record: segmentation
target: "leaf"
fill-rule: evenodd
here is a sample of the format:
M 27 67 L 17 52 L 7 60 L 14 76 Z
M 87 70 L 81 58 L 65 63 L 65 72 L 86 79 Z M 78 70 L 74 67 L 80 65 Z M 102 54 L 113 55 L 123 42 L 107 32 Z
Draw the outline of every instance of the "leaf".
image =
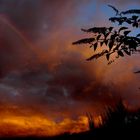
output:
M 87 29 L 85 29 L 81 28 L 81 31 L 86 32 L 87 32 Z
M 108 44 L 108 40 L 105 40 L 104 42 L 107 47 Z
M 94 59 L 97 59 L 102 56 L 106 54 L 107 52 L 108 54 L 108 50 L 104 50 L 101 52 L 93 55 L 87 59 L 85 60 L 90 61 Z
M 119 56 L 123 57 L 124 55 L 122 51 L 120 50 L 119 49 L 118 54 Z
M 132 39 L 128 41 L 129 50 L 130 49 L 137 50 L 135 49 L 139 46 L 138 45 L 137 41 L 133 39 L 134 37 Z
M 118 35 L 116 32 L 115 34 L 111 35 L 110 39 L 113 41 Z
M 126 36 L 132 31 L 128 30 L 130 31 L 124 31 L 124 35 Z
M 90 48 L 94 47 L 93 46 L 93 44 L 88 47 Z
M 111 40 L 109 43 L 109 50 L 111 50 L 114 44 L 113 40 L 112 42 Z
M 94 45 L 94 51 L 96 51 L 98 45 L 97 41 Z
M 112 50 L 114 51 L 118 50 L 122 43 L 121 42 Z
M 103 33 L 104 34 L 107 30 L 107 28 L 105 27 L 92 27 L 94 28 L 85 29 L 81 29 L 82 31 L 92 33 Z
M 108 63 L 108 65 L 112 64 L 114 61 L 115 60 L 110 60 Z
M 104 42 L 100 42 L 100 46 L 102 46 Z
M 111 32 L 112 31 L 114 27 L 110 27 L 107 29 Z
M 96 39 L 99 40 L 101 36 L 101 34 L 99 34 Z
M 140 73 L 140 71 L 136 71 L 133 73 Z
M 114 53 L 117 49 L 118 51 L 119 46 L 117 45 L 113 50 Z
M 131 52 L 126 50 L 125 48 L 124 51 L 127 55 L 129 55 L 130 57 L 131 53 Z
M 133 20 L 137 20 L 138 16 L 133 15 L 132 18 Z
M 135 22 L 131 25 L 134 27 L 138 28 L 138 26 L 139 26 L 137 22 Z
M 132 21 L 128 19 L 125 21 L 129 24 L 133 23 L 132 22 Z
M 109 62 L 110 54 L 111 53 L 107 53 L 106 56 L 106 58 Z
M 85 60 L 90 61 L 94 59 L 97 59 L 99 56 L 99 54 L 95 54 L 93 55 L 87 59 Z
M 120 31 L 128 29 L 128 27 L 121 27 L 118 32 L 120 33 Z
M 72 43 L 74 45 L 80 44 L 84 44 L 88 43 L 89 44 L 95 40 L 95 38 L 84 38 L 86 39 L 82 39 Z
M 122 25 L 124 21 L 122 20 L 118 20 L 120 26 L 121 25 Z
M 133 9 L 129 10 L 126 11 L 120 13 L 123 14 L 125 14 L 123 15 L 128 14 L 140 14 L 140 9 Z
M 134 37 L 132 37 L 136 44 L 139 44 L 140 42 L 140 38 Z
M 109 37 L 110 32 L 109 32 L 105 35 L 105 39 L 107 39 L 108 35 Z
M 138 34 L 137 35 L 136 37 L 140 37 L 140 33 Z
M 125 45 L 129 45 L 131 43 L 131 39 L 130 41 L 127 36 L 122 40 L 122 43 Z
M 137 24 L 136 22 L 136 28 L 140 27 L 139 26 L 138 22 Z
M 108 19 L 112 22 L 115 22 L 116 21 L 116 17 L 112 17 Z

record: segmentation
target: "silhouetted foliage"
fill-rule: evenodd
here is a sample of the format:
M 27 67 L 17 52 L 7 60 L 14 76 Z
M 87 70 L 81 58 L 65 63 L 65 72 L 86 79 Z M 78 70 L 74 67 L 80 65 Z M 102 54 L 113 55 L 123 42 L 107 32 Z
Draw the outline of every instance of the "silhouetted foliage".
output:
M 32 139 L 36 139 L 55 140 L 88 140 L 93 139 L 97 140 L 108 139 L 108 140 L 121 139 L 123 138 L 128 139 L 132 137 L 134 139 L 139 139 L 140 123 L 140 110 L 132 111 L 131 112 L 126 109 L 122 101 L 121 101 L 117 103 L 115 107 L 110 107 L 109 105 L 106 109 L 105 115 L 104 113 L 102 116 L 102 126 L 101 124 L 98 128 L 94 126 L 94 123 L 92 115 L 89 113 L 87 113 L 88 120 L 89 124 L 89 131 L 78 133 L 73 133 L 71 134 L 67 132 L 68 133 L 63 133 L 63 134 L 51 137 L 39 137 L 35 136 L 25 137 L 22 136 L 15 139 L 22 139 L 27 138 Z
M 127 26 L 119 26 L 125 23 L 129 24 L 130 25 L 134 28 L 138 28 L 140 25 L 140 19 L 139 15 L 140 13 L 140 9 L 132 9 L 124 11 L 121 12 L 113 6 L 111 5 L 107 5 L 112 8 L 115 12 L 116 13 L 114 17 L 110 17 L 109 20 L 110 21 L 119 23 L 118 28 L 114 27 L 95 27 L 87 29 L 81 29 L 83 32 L 92 34 L 93 37 L 89 38 L 86 38 L 73 42 L 73 45 L 79 45 L 84 44 L 89 45 L 90 48 L 93 48 L 94 52 L 98 51 L 97 53 L 93 53 L 93 55 L 88 58 L 87 57 L 87 61 L 97 59 L 103 56 L 106 56 L 106 59 L 109 61 L 108 64 L 111 64 L 115 59 L 120 57 L 124 57 L 126 55 L 131 56 L 133 53 L 138 52 L 139 52 L 138 48 L 140 45 L 140 33 L 135 36 L 130 35 L 130 33 L 133 31 Z M 114 58 L 114 56 L 110 61 L 110 56 L 115 53 L 115 58 Z M 99 50 L 98 48 L 100 48 L 100 52 Z M 130 16 L 131 14 L 131 18 Z
M 103 122 L 102 127 L 107 128 L 124 128 L 127 123 L 126 124 L 125 120 L 128 116 L 128 113 L 123 104 L 121 100 L 115 107 L 116 108 L 109 107 L 107 108 L 106 113 L 103 117 Z
M 95 127 L 92 115 L 89 113 L 87 113 L 88 120 L 89 124 L 89 131 L 85 132 L 82 132 L 78 134 L 66 134 L 55 137 L 54 139 L 67 139 L 74 140 L 81 139 L 85 140 L 90 139 L 102 139 L 109 139 L 107 140 L 127 138 L 133 137 L 133 139 L 138 138 L 139 138 L 140 124 L 140 110 L 132 111 L 128 111 L 121 100 L 115 105 L 117 106 L 112 107 L 108 106 L 106 109 L 105 114 L 102 115 L 102 125 L 101 123 L 100 127 Z
M 93 121 L 93 116 L 89 113 L 86 114 L 88 119 L 89 130 L 94 130 L 95 128 L 94 119 Z

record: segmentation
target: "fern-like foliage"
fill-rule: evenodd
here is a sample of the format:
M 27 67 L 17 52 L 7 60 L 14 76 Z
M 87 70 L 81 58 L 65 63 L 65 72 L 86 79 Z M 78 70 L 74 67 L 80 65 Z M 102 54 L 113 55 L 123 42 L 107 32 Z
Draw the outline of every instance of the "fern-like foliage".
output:
M 133 28 L 138 28 L 140 24 L 140 18 L 138 14 L 140 14 L 140 9 L 134 9 L 121 12 L 114 7 L 110 5 L 107 6 L 111 7 L 116 13 L 116 15 L 115 17 L 111 17 L 110 16 L 109 21 L 114 22 L 118 22 L 119 24 L 117 29 L 114 27 L 95 27 L 87 29 L 81 29 L 83 32 L 92 34 L 93 36 L 94 37 L 81 39 L 80 40 L 73 42 L 73 45 L 85 44 L 87 45 L 88 44 L 91 49 L 92 47 L 94 52 L 93 55 L 86 59 L 89 61 L 100 58 L 100 57 L 105 56 L 107 57 L 105 58 L 109 61 L 108 64 L 111 64 L 115 59 L 110 60 L 110 56 L 115 53 L 115 58 L 124 57 L 125 54 L 131 56 L 134 52 L 139 51 L 138 48 L 140 45 L 140 33 L 135 36 L 131 36 L 130 34 L 132 31 L 129 26 L 121 26 L 125 23 L 129 23 L 127 24 L 132 25 Z M 102 48 L 100 49 L 101 51 L 97 53 L 96 52 L 96 51 L 98 48 Z M 131 17 L 127 17 L 126 15 L 130 15 L 128 14 L 132 14 L 132 16 Z M 105 50 L 103 46 L 107 46 Z M 125 15 L 126 16 L 123 16 L 121 15 Z

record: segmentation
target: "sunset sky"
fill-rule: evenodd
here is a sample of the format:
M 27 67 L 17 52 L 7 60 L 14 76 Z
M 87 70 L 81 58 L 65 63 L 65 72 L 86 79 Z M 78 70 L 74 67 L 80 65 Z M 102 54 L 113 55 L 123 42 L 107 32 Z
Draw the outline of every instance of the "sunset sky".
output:
M 56 0 L 0 0 L 0 127 L 4 127 L 3 131 L 0 129 L 0 135 L 6 135 L 7 130 L 13 134 L 18 134 L 21 130 L 23 134 L 28 135 L 27 130 L 29 129 L 34 130 L 33 125 L 43 130 L 37 133 L 44 135 L 54 135 L 60 132 L 69 131 L 80 131 L 88 129 L 85 127 L 87 121 L 84 117 L 87 112 L 91 112 L 96 119 L 105 109 L 105 106 L 111 105 L 121 99 L 128 108 L 133 109 L 140 107 L 140 76 L 133 73 L 135 71 L 140 69 L 139 55 L 135 55 L 119 59 L 112 64 L 108 66 L 106 59 L 102 58 L 96 61 L 87 62 L 86 59 L 93 54 L 93 50 L 82 46 L 73 46 L 72 43 L 77 40 L 88 35 L 81 32 L 80 28 L 89 28 L 95 26 L 113 26 L 108 20 L 109 16 L 114 16 L 114 11 L 106 5 L 111 4 L 121 10 L 132 8 L 140 8 L 140 0 Z M 53 132 L 45 133 L 52 127 Z M 16 126 L 16 130 L 13 130 L 14 126 Z M 57 128 L 59 132 L 53 129 Z M 23 127 L 26 131 L 22 131 Z

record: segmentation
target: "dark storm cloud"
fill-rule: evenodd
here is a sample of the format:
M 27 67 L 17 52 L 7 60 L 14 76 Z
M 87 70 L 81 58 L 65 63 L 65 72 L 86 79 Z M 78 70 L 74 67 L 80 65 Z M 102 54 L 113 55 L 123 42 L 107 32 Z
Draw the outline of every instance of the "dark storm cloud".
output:
M 82 63 L 78 65 L 76 64 L 80 61 L 75 59 L 73 62 L 72 58 L 69 60 L 67 60 L 60 65 L 52 72 L 45 72 L 41 71 L 33 72 L 29 71 L 21 72 L 12 72 L 8 74 L 5 78 L 1 79 L 0 91 L 4 94 L 1 94 L 2 103 L 5 104 L 13 103 L 16 105 L 28 107 L 32 109 L 33 107 L 37 108 L 43 112 L 51 112 L 52 114 L 56 112 L 64 114 L 67 113 L 69 114 L 70 112 L 76 114 L 86 112 L 87 110 L 94 111 L 99 109 L 95 107 L 98 103 L 98 107 L 101 108 L 105 104 L 112 104 L 113 101 L 118 99 L 119 95 L 118 94 L 119 90 L 114 91 L 116 85 L 110 84 L 106 84 L 101 81 L 97 78 L 95 74 L 92 75 L 92 78 L 88 72 L 88 67 L 84 66 Z M 74 106 L 75 110 L 72 110 Z
M 38 20 L 40 16 L 41 2 L 37 0 L 19 0 L 21 1 L 17 0 L 13 0 L 11 1 L 5 0 L 7 1 L 3 0 L 0 0 L 0 13 L 3 14 L 9 18 L 17 27 L 23 31 L 28 32 L 29 35 L 31 30 L 32 31 L 34 32 L 31 34 L 36 33 L 35 29 L 38 28 L 38 21 L 40 20 Z
M 18 28 L 24 33 L 25 32 L 28 36 L 29 37 L 34 38 L 38 37 L 39 33 L 46 28 L 47 28 L 48 24 L 52 26 L 56 27 L 60 26 L 60 22 L 62 23 L 64 19 L 70 19 L 73 13 L 74 15 L 76 11 L 78 6 L 84 3 L 86 4 L 86 3 L 91 0 L 86 1 L 84 0 L 80 1 L 70 0 L 72 1 L 58 0 L 60 1 L 52 0 L 19 0 L 11 0 L 13 1 L 5 0 L 0 0 L 0 14 L 3 14 L 9 18 L 16 26 Z M 53 27 L 48 27 L 51 28 Z
M 89 4 L 95 1 L 95 3 L 106 4 L 114 4 L 118 6 L 123 4 L 126 5 L 126 4 L 139 3 L 139 1 L 137 0 L 132 1 L 130 0 L 123 1 L 101 0 L 100 1 L 90 0 L 86 1 L 86 0 L 77 1 L 73 0 L 69 1 L 63 0 L 56 1 L 56 0 L 19 0 L 0 0 L 0 14 L 3 15 L 7 16 L 16 26 L 19 29 L 24 33 L 25 33 L 31 38 L 35 38 L 35 39 L 45 30 L 51 30 L 53 27 L 56 30 L 62 26 L 64 26 L 64 21 L 66 22 L 67 20 L 71 22 L 74 20 L 74 15 L 76 15 L 78 11 L 80 6 Z

